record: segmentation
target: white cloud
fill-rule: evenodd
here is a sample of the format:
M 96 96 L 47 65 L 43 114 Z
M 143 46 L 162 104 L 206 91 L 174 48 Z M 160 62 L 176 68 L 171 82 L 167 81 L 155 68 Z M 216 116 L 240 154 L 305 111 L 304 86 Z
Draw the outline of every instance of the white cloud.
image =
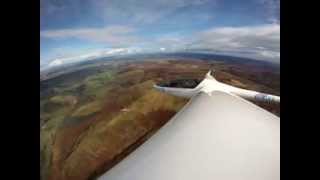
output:
M 107 49 L 96 51 L 93 53 L 87 53 L 84 55 L 69 55 L 67 56 L 63 55 L 56 59 L 61 60 L 63 65 L 66 62 L 70 62 L 89 59 L 111 55 L 120 54 L 127 54 L 141 52 L 151 52 L 162 51 L 171 52 L 184 50 L 195 51 L 201 51 L 217 53 L 221 53 L 239 56 L 243 56 L 258 59 L 276 62 L 280 62 L 280 24 L 268 24 L 264 25 L 235 27 L 225 27 L 213 28 L 187 35 L 183 35 L 178 33 L 170 33 L 148 39 L 137 39 L 131 42 L 130 37 L 135 37 L 131 33 L 135 31 L 134 29 L 122 26 L 116 26 L 105 28 L 70 29 L 40 32 L 43 37 L 58 39 L 61 38 L 76 38 L 85 39 L 90 41 L 107 42 L 113 44 L 112 49 Z M 59 63 L 60 61 L 54 62 L 50 62 L 51 66 Z
M 276 58 L 280 58 L 280 52 L 266 51 L 261 51 L 260 54 L 265 57 Z
M 203 5 L 207 3 L 214 4 L 215 0 L 151 0 L 139 0 L 141 1 L 133 0 L 93 0 L 92 3 L 97 10 L 98 15 L 109 21 L 115 20 L 115 16 L 118 19 L 126 19 L 130 18 L 131 22 L 136 23 L 153 23 L 169 15 L 178 9 L 188 7 L 194 6 L 195 7 Z
M 199 52 L 207 52 L 227 54 L 238 56 L 242 56 L 276 62 L 280 62 L 280 25 L 276 24 L 264 24 L 266 25 L 253 26 L 231 27 L 227 27 L 211 28 L 203 31 L 197 32 L 187 36 L 183 36 L 179 34 L 168 34 L 157 37 L 150 43 L 149 47 L 153 46 L 158 48 L 165 47 L 167 52 L 174 51 L 185 50 Z
M 63 39 L 74 38 L 83 40 L 87 40 L 92 42 L 105 43 L 109 44 L 112 46 L 120 46 L 129 45 L 139 40 L 139 38 L 133 35 L 134 29 L 130 27 L 124 26 L 107 26 L 109 27 L 97 28 L 86 28 L 70 29 L 50 30 L 42 31 L 40 32 L 40 36 L 44 38 L 57 39 Z
M 257 58 L 262 58 L 274 61 L 279 61 L 280 55 L 280 25 L 276 24 L 269 24 L 265 25 L 256 26 L 236 27 L 223 27 L 210 29 L 199 33 L 195 34 L 191 44 L 191 49 L 200 49 L 223 52 L 223 51 L 231 53 L 246 54 L 249 56 Z
M 63 60 L 61 59 L 55 59 L 57 60 L 53 60 L 50 64 L 49 62 L 49 66 L 57 66 L 63 64 Z
M 50 67 L 77 62 L 85 61 L 86 60 L 90 60 L 98 58 L 106 57 L 114 55 L 122 55 L 136 53 L 142 52 L 140 48 L 113 48 L 111 49 L 107 49 L 96 51 L 89 53 L 76 56 L 66 57 L 57 58 L 50 61 L 46 67 Z

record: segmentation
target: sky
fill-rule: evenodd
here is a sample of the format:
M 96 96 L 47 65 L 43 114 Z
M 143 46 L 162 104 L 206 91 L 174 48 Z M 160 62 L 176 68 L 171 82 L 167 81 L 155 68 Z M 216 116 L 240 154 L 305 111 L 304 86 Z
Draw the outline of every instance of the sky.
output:
M 239 56 L 280 63 L 280 0 L 40 0 L 40 69 L 68 63 L 113 55 L 160 52 L 201 52 Z

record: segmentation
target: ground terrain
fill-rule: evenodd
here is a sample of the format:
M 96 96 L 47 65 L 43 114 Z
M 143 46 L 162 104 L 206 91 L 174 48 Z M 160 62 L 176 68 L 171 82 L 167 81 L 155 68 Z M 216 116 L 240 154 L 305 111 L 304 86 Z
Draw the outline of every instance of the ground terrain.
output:
M 62 71 L 40 76 L 40 149 L 41 153 L 40 167 L 42 179 L 73 179 L 77 180 L 86 179 L 93 179 L 110 168 L 151 136 L 177 112 L 186 104 L 187 100 L 158 92 L 152 88 L 153 84 L 178 79 L 202 79 L 208 70 L 213 68 L 217 80 L 239 87 L 273 94 L 280 95 L 280 70 L 272 66 L 247 62 L 239 63 L 220 61 L 212 59 L 190 59 L 186 60 L 181 57 L 168 57 L 151 60 L 140 60 L 128 61 L 124 60 L 108 61 L 100 61 L 90 64 L 82 64 L 82 68 L 69 68 L 67 73 Z M 260 103 L 258 105 L 279 116 L 280 116 L 280 105 Z

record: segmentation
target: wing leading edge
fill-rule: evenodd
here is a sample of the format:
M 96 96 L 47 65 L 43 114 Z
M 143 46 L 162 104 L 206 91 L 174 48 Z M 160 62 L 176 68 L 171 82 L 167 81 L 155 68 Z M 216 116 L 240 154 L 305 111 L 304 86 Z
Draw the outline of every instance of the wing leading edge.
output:
M 215 179 L 224 180 L 232 180 L 236 179 L 251 180 L 273 180 L 280 179 L 280 119 L 276 116 L 261 108 L 237 96 L 215 90 L 211 95 L 202 92 L 192 98 L 186 106 L 179 112 L 151 138 L 118 164 L 103 175 L 98 179 L 123 180 L 161 180 L 165 179 L 186 180 L 192 180 L 196 179 L 209 180 Z

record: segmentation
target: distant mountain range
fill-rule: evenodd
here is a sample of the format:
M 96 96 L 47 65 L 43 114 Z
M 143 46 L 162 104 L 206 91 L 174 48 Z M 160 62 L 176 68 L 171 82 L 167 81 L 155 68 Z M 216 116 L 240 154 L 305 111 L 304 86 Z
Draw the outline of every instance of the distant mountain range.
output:
M 96 58 L 92 60 L 83 61 L 64 64 L 46 69 L 40 71 L 40 81 L 48 79 L 64 74 L 72 72 L 83 69 L 90 66 L 98 66 L 105 63 L 116 63 L 116 61 L 151 61 L 165 59 L 179 59 L 183 58 L 183 60 L 203 60 L 208 61 L 212 60 L 217 61 L 221 61 L 225 63 L 242 64 L 253 64 L 257 66 L 262 66 L 271 68 L 275 69 L 279 72 L 280 65 L 278 64 L 261 60 L 226 55 L 222 55 L 207 53 L 182 52 L 181 52 L 175 52 L 171 53 L 151 53 L 137 54 L 125 55 L 117 56 L 117 55 L 106 57 Z

